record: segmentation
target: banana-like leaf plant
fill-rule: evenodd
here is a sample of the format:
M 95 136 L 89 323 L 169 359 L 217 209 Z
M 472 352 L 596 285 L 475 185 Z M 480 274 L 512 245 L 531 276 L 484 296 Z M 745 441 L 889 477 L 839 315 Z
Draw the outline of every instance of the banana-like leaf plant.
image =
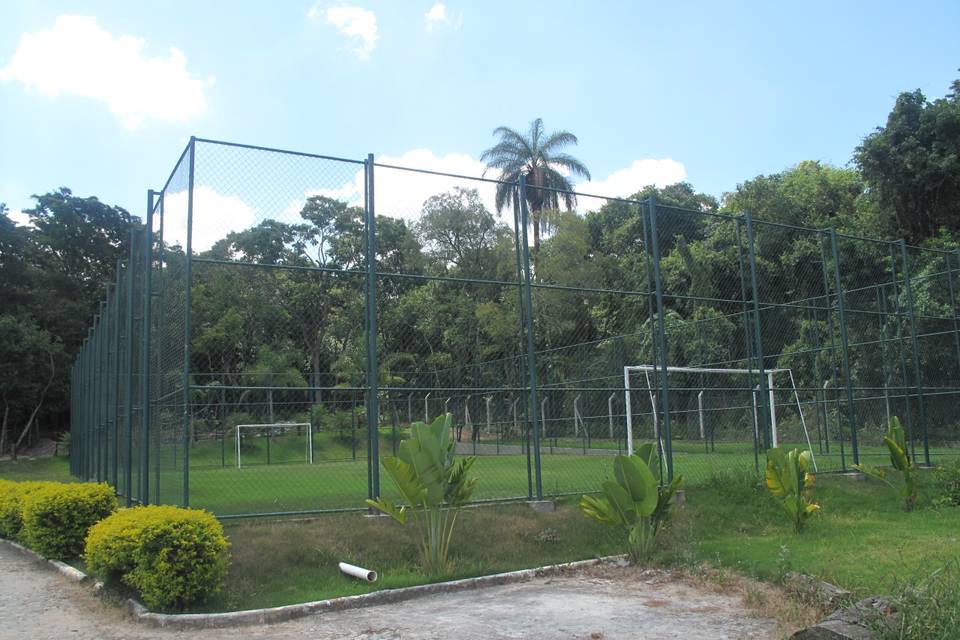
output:
M 790 518 L 797 534 L 802 531 L 810 517 L 820 509 L 820 505 L 813 501 L 813 495 L 815 484 L 815 475 L 810 472 L 812 465 L 812 455 L 810 451 L 800 452 L 797 448 L 787 452 L 779 448 L 772 448 L 767 451 L 767 464 L 765 472 L 765 484 L 772 495 L 784 509 Z
M 891 419 L 887 434 L 882 438 L 888 449 L 892 469 L 900 472 L 901 480 L 898 484 L 891 481 L 887 469 L 867 464 L 861 464 L 853 465 L 856 469 L 868 475 L 885 483 L 897 492 L 903 500 L 905 511 L 912 511 L 916 503 L 917 497 L 916 479 L 914 473 L 915 469 L 908 452 L 905 433 L 898 418 L 894 415 Z
M 622 530 L 626 536 L 629 556 L 634 563 L 641 563 L 650 557 L 656 537 L 673 512 L 673 499 L 682 484 L 682 476 L 677 476 L 671 484 L 659 487 L 658 472 L 659 459 L 652 444 L 644 444 L 631 456 L 618 455 L 614 459 L 614 478 L 603 482 L 601 486 L 602 495 L 583 495 L 579 504 L 581 511 L 588 517 L 596 521 Z
M 381 463 L 396 485 L 404 503 L 400 505 L 380 496 L 374 500 L 366 500 L 367 505 L 388 515 L 401 524 L 405 524 L 411 511 L 421 533 L 422 566 L 426 574 L 434 576 L 450 572 L 449 550 L 453 532 L 460 509 L 468 502 L 475 488 L 476 479 L 467 476 L 475 460 L 474 456 L 457 459 L 454 452 L 454 443 L 450 436 L 453 415 L 449 414 L 438 417 L 430 426 L 420 421 L 411 425 L 411 437 L 400 444 L 397 457 L 385 457 Z

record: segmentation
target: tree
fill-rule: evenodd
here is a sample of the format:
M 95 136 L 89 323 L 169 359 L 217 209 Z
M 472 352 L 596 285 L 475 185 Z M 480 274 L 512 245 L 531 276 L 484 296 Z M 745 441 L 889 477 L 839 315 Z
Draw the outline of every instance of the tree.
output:
M 871 189 L 875 191 L 881 205 L 892 213 L 901 232 L 909 242 L 917 243 L 936 234 L 940 227 L 953 231 L 960 230 L 960 80 L 954 80 L 949 93 L 944 98 L 929 102 L 920 90 L 900 93 L 885 125 L 866 137 L 855 153 L 854 159 Z
M 20 434 L 16 437 L 9 436 L 9 448 L 14 458 L 25 437 L 36 423 L 38 415 L 43 408 L 57 372 L 58 364 L 63 365 L 65 359 L 62 346 L 30 318 L 4 314 L 0 316 L 0 401 L 2 408 L 0 431 L 0 453 L 8 449 L 8 436 L 11 425 L 20 427 L 12 432 Z
M 494 271 L 486 265 L 493 255 L 498 236 L 505 231 L 483 204 L 476 189 L 464 189 L 458 187 L 451 191 L 432 196 L 424 202 L 423 213 L 417 226 L 417 232 L 429 254 L 436 259 L 440 269 L 444 271 L 454 268 L 462 275 L 469 277 L 479 277 Z
M 572 156 L 561 151 L 564 147 L 578 144 L 578 138 L 568 131 L 559 131 L 548 134 L 544 132 L 542 119 L 538 118 L 532 122 L 527 136 L 505 126 L 494 129 L 493 135 L 500 138 L 497 144 L 483 152 L 480 159 L 487 164 L 487 170 L 498 170 L 503 183 L 497 185 L 495 204 L 498 214 L 509 204 L 516 212 L 519 208 L 518 194 L 510 183 L 518 181 L 521 175 L 526 176 L 526 198 L 530 214 L 534 241 L 534 253 L 539 252 L 541 227 L 544 221 L 542 215 L 543 209 L 559 209 L 561 200 L 568 211 L 576 205 L 576 198 L 571 192 L 574 186 L 564 172 L 590 180 L 590 173 L 584 164 Z
M 41 354 L 30 374 L 39 376 L 42 391 L 52 370 L 47 352 L 54 351 L 53 377 L 43 401 L 38 405 L 38 395 L 9 394 L 10 418 L 22 414 L 25 421 L 36 407 L 40 407 L 32 422 L 34 427 L 40 424 L 54 427 L 65 422 L 69 408 L 69 361 L 79 348 L 86 334 L 90 319 L 96 311 L 106 283 L 115 280 L 117 262 L 128 255 L 131 224 L 136 220 L 124 209 L 102 203 L 95 197 L 78 197 L 65 187 L 45 194 L 33 196 L 35 207 L 24 211 L 29 217 L 30 225 L 17 225 L 9 217 L 5 206 L 0 208 L 0 303 L 3 314 L 15 317 L 23 326 L 25 344 L 57 346 L 39 348 L 36 352 Z

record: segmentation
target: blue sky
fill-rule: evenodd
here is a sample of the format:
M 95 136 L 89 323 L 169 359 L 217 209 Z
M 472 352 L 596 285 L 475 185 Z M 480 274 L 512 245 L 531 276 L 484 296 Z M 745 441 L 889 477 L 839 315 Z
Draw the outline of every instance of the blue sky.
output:
M 960 2 L 497 2 L 435 1 L 371 2 L 46 2 L 6 0 L 0 6 L 0 199 L 16 210 L 29 205 L 29 196 L 63 186 L 142 213 L 148 187 L 161 187 L 190 135 L 360 158 L 369 152 L 397 161 L 470 172 L 498 124 L 524 129 L 538 115 L 549 129 L 566 128 L 581 138 L 574 152 L 593 172 L 591 191 L 624 196 L 648 183 L 687 179 L 698 189 L 718 196 L 755 175 L 776 172 L 807 158 L 845 165 L 861 138 L 883 122 L 899 91 L 920 88 L 930 97 L 941 97 L 960 72 Z

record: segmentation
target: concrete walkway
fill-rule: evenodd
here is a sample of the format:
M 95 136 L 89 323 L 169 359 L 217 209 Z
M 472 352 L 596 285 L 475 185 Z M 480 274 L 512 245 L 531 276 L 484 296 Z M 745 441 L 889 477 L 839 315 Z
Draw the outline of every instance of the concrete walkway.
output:
M 127 621 L 118 609 L 102 602 L 89 587 L 73 583 L 7 545 L 0 545 L 0 639 L 139 640 L 149 638 L 188 638 L 202 640 L 271 639 L 275 640 L 351 638 L 373 640 L 412 638 L 476 640 L 494 638 L 558 639 L 562 638 L 605 639 L 623 638 L 704 640 L 709 639 L 765 639 L 778 637 L 776 621 L 751 617 L 739 598 L 700 590 L 633 569 L 604 568 L 569 577 L 545 578 L 524 583 L 432 596 L 397 604 L 329 613 L 269 626 L 208 630 L 174 631 L 150 628 Z

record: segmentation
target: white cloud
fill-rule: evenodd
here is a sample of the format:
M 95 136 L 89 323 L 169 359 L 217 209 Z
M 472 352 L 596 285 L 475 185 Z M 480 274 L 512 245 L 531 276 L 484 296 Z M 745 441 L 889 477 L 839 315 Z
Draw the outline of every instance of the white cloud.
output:
M 20 211 L 15 211 L 7 210 L 7 217 L 19 226 L 32 226 L 29 215 Z
M 683 164 L 671 159 L 643 159 L 634 161 L 628 168 L 618 170 L 612 173 L 604 180 L 594 180 L 580 183 L 575 186 L 575 190 L 579 192 L 611 197 L 627 197 L 636 193 L 646 186 L 653 185 L 661 188 L 671 184 L 684 181 L 686 177 L 686 171 Z M 581 198 L 581 205 L 587 208 L 592 208 L 596 204 L 591 199 Z
M 378 166 L 375 170 L 375 202 L 377 214 L 414 221 L 419 218 L 424 202 L 430 197 L 459 187 L 477 190 L 488 211 L 495 212 L 495 183 L 436 175 Z M 383 155 L 376 158 L 376 163 L 481 178 L 487 165 L 467 154 L 452 153 L 438 156 L 431 150 L 422 148 L 412 150 L 398 156 Z M 338 185 L 310 190 L 305 193 L 303 199 L 290 203 L 286 209 L 287 216 L 298 216 L 307 197 L 321 195 L 343 201 L 354 206 L 363 206 L 364 174 L 360 168 L 351 181 Z M 495 174 L 488 172 L 486 178 L 496 178 Z
M 98 25 L 95 17 L 60 15 L 51 28 L 21 35 L 19 44 L 9 64 L 0 71 L 0 82 L 17 81 L 29 89 L 35 88 L 52 98 L 62 94 L 91 98 L 105 103 L 111 113 L 119 117 L 126 126 L 133 128 L 148 119 L 176 122 L 184 122 L 204 112 L 208 105 L 203 91 L 213 80 L 201 80 L 186 69 L 186 56 L 178 48 L 170 47 L 168 57 L 149 57 L 144 54 L 146 40 L 128 35 L 115 36 Z
M 256 212 L 243 200 L 236 196 L 224 195 L 205 185 L 194 187 L 193 211 L 192 250 L 198 253 L 211 248 L 213 244 L 231 232 L 250 228 L 257 220 Z M 164 241 L 168 244 L 178 244 L 182 247 L 186 248 L 187 230 L 188 190 L 167 194 L 164 198 Z
M 424 15 L 425 21 L 425 30 L 432 31 L 445 26 L 454 29 L 459 29 L 462 25 L 462 13 L 457 13 L 455 16 L 448 13 L 446 5 L 439 2 L 432 6 L 430 10 Z
M 367 60 L 374 49 L 379 36 L 376 16 L 372 11 L 352 6 L 343 6 L 321 9 L 319 2 L 308 11 L 308 18 L 315 20 L 322 20 L 334 26 L 344 35 L 353 40 L 357 45 L 350 50 L 361 60 Z
M 451 190 L 456 187 L 477 189 L 482 200 L 489 211 L 495 212 L 495 183 L 455 178 L 378 166 L 375 171 L 374 182 L 377 214 L 414 221 L 419 218 L 424 202 L 431 196 Z M 643 159 L 634 161 L 629 167 L 614 172 L 603 180 L 583 182 L 574 186 L 576 191 L 599 196 L 627 197 L 652 184 L 662 187 L 682 181 L 687 177 L 683 164 L 671 159 Z M 486 165 L 468 154 L 452 153 L 440 156 L 427 148 L 413 149 L 399 156 L 380 156 L 376 158 L 377 165 L 389 165 L 482 178 Z M 351 180 L 341 184 L 308 190 L 302 198 L 290 203 L 286 209 L 287 217 L 298 217 L 307 196 L 322 195 L 346 202 L 354 206 L 363 206 L 364 178 L 363 170 L 359 169 Z M 598 208 L 602 202 L 596 198 L 580 197 L 578 209 L 582 212 Z M 497 174 L 488 171 L 486 178 L 496 178 Z M 504 222 L 510 222 L 511 214 L 503 215 Z

